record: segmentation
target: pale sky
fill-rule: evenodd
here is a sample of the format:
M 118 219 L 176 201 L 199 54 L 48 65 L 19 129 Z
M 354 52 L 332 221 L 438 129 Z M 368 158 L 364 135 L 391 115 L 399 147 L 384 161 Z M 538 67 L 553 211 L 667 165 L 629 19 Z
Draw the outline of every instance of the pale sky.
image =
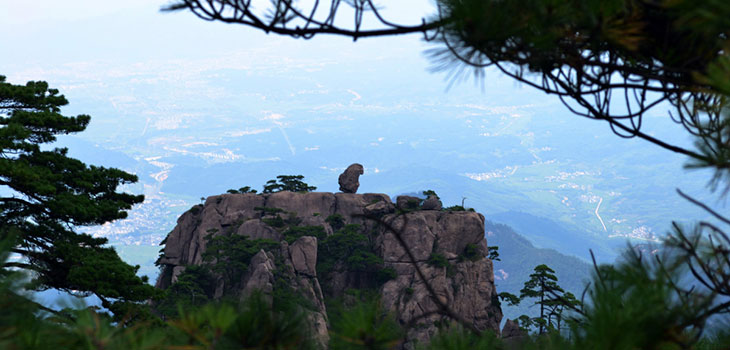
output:
M 72 0 L 68 1 L 48 0 L 4 0 L 0 5 L 0 25 L 5 28 L 39 23 L 45 21 L 70 21 L 109 14 L 123 10 L 133 9 L 138 10 L 149 10 L 159 8 L 165 1 L 133 0 L 116 1 L 110 0 Z
M 405 53 L 413 57 L 420 57 L 425 47 L 419 35 L 392 38 L 362 39 L 354 44 L 350 38 L 326 36 L 307 41 L 266 34 L 258 30 L 244 26 L 202 21 L 187 11 L 160 14 L 159 9 L 168 0 L 127 0 L 123 1 L 75 0 L 60 1 L 56 0 L 1 0 L 0 5 L 0 40 L 3 44 L 3 53 L 0 57 L 0 73 L 12 77 L 14 72 L 29 71 L 40 73 L 39 68 L 59 70 L 63 64 L 85 62 L 145 63 L 157 60 L 183 60 L 215 57 L 244 51 L 251 53 L 257 50 L 272 50 L 280 55 L 297 59 L 306 54 L 311 59 L 346 60 L 348 55 L 356 55 L 361 58 L 378 57 L 396 52 Z M 388 6 L 385 14 L 401 23 L 419 23 L 421 17 L 433 13 L 433 7 L 428 0 L 404 0 Z M 23 75 L 17 78 L 50 79 L 46 77 L 30 77 Z M 347 12 L 342 10 L 343 20 Z
M 161 0 L 127 0 L 123 1 L 103 0 L 70 0 L 66 1 L 50 0 L 36 0 L 32 1 L 22 0 L 4 0 L 0 7 L 0 22 L 5 26 L 12 26 L 43 21 L 68 20 L 76 20 L 104 15 L 131 9 L 142 11 L 156 10 L 171 1 Z M 380 2 L 387 3 L 386 12 L 393 18 L 410 22 L 418 22 L 422 16 L 433 13 L 434 7 L 431 3 L 423 0 L 400 0 L 396 2 Z M 268 3 L 260 0 L 253 3 Z M 305 4 L 309 1 L 300 1 L 299 4 Z

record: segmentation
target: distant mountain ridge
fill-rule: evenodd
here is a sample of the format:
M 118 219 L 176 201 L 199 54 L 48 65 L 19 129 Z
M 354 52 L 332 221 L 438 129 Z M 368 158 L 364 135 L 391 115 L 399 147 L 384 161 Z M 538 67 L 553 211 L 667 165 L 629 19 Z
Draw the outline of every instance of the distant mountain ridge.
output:
M 610 242 L 585 231 L 578 230 L 553 220 L 518 211 L 506 211 L 499 213 L 487 215 L 489 220 L 508 225 L 515 231 L 532 241 L 537 248 L 544 248 L 553 249 L 567 255 L 572 255 L 586 262 L 591 262 L 590 250 L 594 255 L 599 262 L 611 262 L 616 258 L 618 249 L 624 246 L 623 242 Z

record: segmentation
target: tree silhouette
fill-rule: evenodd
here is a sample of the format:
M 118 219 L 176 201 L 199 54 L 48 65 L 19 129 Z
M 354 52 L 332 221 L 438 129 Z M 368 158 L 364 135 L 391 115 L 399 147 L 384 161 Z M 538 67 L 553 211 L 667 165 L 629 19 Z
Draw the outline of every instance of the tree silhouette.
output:
M 557 293 L 564 293 L 564 291 L 557 283 L 558 279 L 554 271 L 545 264 L 541 264 L 534 268 L 534 272 L 530 275 L 530 279 L 525 282 L 523 289 L 520 290 L 520 299 L 529 298 L 536 298 L 539 300 L 534 304 L 540 306 L 540 317 L 534 320 L 539 326 L 539 332 L 541 335 L 549 324 L 546 311 L 546 308 L 550 308 L 556 301 L 550 297 Z
M 562 328 L 562 322 L 564 318 L 564 312 L 578 309 L 583 303 L 577 299 L 574 294 L 567 292 L 560 294 L 556 291 L 552 291 L 549 299 L 544 302 L 547 309 L 547 323 L 548 327 L 552 327 L 554 321 L 554 327 L 559 333 Z
M 163 11 L 174 11 L 188 9 L 202 20 L 241 24 L 257 28 L 267 32 L 308 39 L 318 34 L 330 34 L 348 36 L 355 40 L 359 38 L 414 33 L 422 33 L 439 28 L 441 22 L 423 20 L 422 23 L 408 24 L 398 24 L 387 19 L 380 12 L 380 7 L 374 4 L 372 0 L 362 0 L 350 1 L 332 0 L 312 3 L 309 8 L 302 8 L 290 0 L 272 0 L 268 5 L 249 1 L 214 0 L 207 1 L 189 0 L 177 0 L 168 5 L 163 7 Z M 377 21 L 379 25 L 375 28 L 369 29 L 363 27 L 363 20 L 372 20 Z M 337 15 L 355 19 L 351 25 L 342 25 Z
M 301 180 L 305 177 L 302 175 L 279 175 L 276 180 L 269 180 L 264 186 L 263 193 L 272 193 L 281 191 L 302 192 L 308 192 L 316 190 L 316 186 L 310 186 L 306 183 Z

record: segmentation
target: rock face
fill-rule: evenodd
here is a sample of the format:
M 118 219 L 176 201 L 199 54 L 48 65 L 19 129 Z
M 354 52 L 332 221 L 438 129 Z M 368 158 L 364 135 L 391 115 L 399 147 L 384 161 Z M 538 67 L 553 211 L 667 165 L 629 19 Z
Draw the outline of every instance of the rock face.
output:
M 422 210 L 435 210 L 440 211 L 442 208 L 442 203 L 437 196 L 428 196 L 426 200 L 425 199 L 422 205 Z
M 505 345 L 506 349 L 517 349 L 521 348 L 521 344 L 527 339 L 528 335 L 526 331 L 520 328 L 517 322 L 508 319 L 505 323 L 502 332 L 501 336 Z
M 396 198 L 396 208 L 403 210 L 415 210 L 419 208 L 422 200 L 420 198 L 412 196 L 401 195 Z
M 364 169 L 362 165 L 357 163 L 354 163 L 349 166 L 339 177 L 338 181 L 340 186 L 340 191 L 347 193 L 356 193 L 359 186 L 359 176 L 364 173 Z
M 398 207 L 409 208 L 405 213 L 396 211 L 396 207 L 385 194 L 323 193 L 302 193 L 279 192 L 271 194 L 227 194 L 209 197 L 203 205 L 196 206 L 178 218 L 178 224 L 167 237 L 163 255 L 158 262 L 164 266 L 156 287 L 168 288 L 188 264 L 205 264 L 202 255 L 206 248 L 206 236 L 241 235 L 252 239 L 266 239 L 278 242 L 278 248 L 262 249 L 250 259 L 239 283 L 218 282 L 216 297 L 232 292 L 242 298 L 257 290 L 270 295 L 281 278 L 311 305 L 307 314 L 312 332 L 317 335 L 321 345 L 326 343 L 328 321 L 324 298 L 341 296 L 349 288 L 369 288 L 379 290 L 383 306 L 394 313 L 403 326 L 418 318 L 416 327 L 411 327 L 402 348 L 413 348 L 413 341 L 426 342 L 437 330 L 436 324 L 449 319 L 438 314 L 426 315 L 440 310 L 418 274 L 419 269 L 440 300 L 455 312 L 479 329 L 490 329 L 498 333 L 502 314 L 497 302 L 492 263 L 487 257 L 488 250 L 484 232 L 484 216 L 474 212 L 441 210 L 439 202 L 425 210 L 411 207 L 412 198 L 398 197 Z M 336 261 L 326 275 L 318 274 L 318 263 L 325 259 L 328 250 L 318 247 L 329 237 L 351 228 L 367 239 L 371 251 L 379 260 L 378 271 L 391 271 L 387 280 L 378 279 L 375 271 L 349 268 L 344 261 Z M 315 233 L 294 236 L 292 227 L 310 230 Z
M 489 253 L 483 232 L 484 218 L 481 214 L 465 212 L 417 211 L 398 216 L 392 215 L 388 218 L 394 227 L 401 228 L 401 237 L 407 244 L 416 263 L 414 264 L 393 233 L 386 233 L 380 236 L 377 243 L 385 263 L 395 268 L 397 277 L 385 283 L 381 292 L 383 305 L 394 311 L 402 324 L 407 324 L 412 320 L 428 313 L 438 311 L 438 307 L 429 294 L 423 280 L 417 275 L 416 268 L 420 269 L 428 282 L 433 286 L 438 298 L 456 313 L 479 329 L 488 329 L 497 330 L 503 314 L 496 302 L 497 294 L 495 288 L 492 261 L 484 257 Z M 408 337 L 425 343 L 437 331 L 433 323 L 449 320 L 438 314 L 419 319 L 419 327 L 414 327 L 409 332 Z M 478 249 L 480 257 L 472 261 L 464 257 L 463 253 L 470 245 Z M 429 262 L 436 256 L 445 258 L 444 263 L 437 265 Z

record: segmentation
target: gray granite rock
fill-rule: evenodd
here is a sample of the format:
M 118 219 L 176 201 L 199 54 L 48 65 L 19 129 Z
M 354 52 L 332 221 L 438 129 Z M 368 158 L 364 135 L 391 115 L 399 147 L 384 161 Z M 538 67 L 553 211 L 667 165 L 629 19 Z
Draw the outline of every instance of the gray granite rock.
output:
M 520 328 L 517 322 L 508 319 L 505 323 L 501 333 L 501 337 L 506 349 L 520 349 L 523 347 L 519 346 L 526 340 L 528 336 L 527 332 Z
M 301 274 L 312 277 L 316 277 L 317 245 L 317 237 L 304 236 L 297 239 L 293 244 L 289 246 L 289 254 L 291 258 L 293 266 L 297 274 Z
M 433 210 L 440 211 L 442 208 L 442 203 L 438 197 L 434 196 L 428 196 L 426 200 L 424 200 L 424 201 L 421 208 L 423 210 Z
M 364 173 L 364 169 L 362 165 L 357 163 L 354 163 L 349 166 L 339 177 L 338 181 L 340 186 L 340 191 L 347 193 L 356 193 L 359 186 L 359 176 Z
M 417 197 L 411 196 L 401 195 L 396 198 L 396 208 L 403 210 L 415 210 L 420 208 L 421 199 Z

